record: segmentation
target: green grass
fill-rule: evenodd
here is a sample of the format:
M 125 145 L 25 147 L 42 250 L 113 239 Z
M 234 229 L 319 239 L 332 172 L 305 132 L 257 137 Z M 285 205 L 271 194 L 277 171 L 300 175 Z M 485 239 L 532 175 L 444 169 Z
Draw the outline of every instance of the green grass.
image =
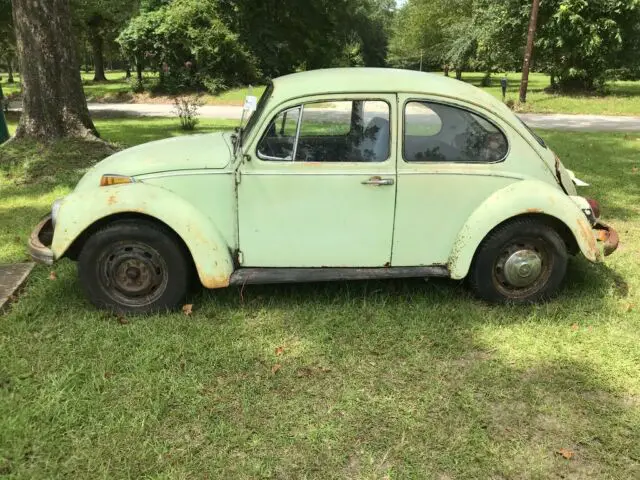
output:
M 640 81 L 616 81 L 608 83 L 608 94 L 603 96 L 593 95 L 560 95 L 547 93 L 545 89 L 549 86 L 549 76 L 545 74 L 533 73 L 530 78 L 528 100 L 526 104 L 519 106 L 519 110 L 524 112 L 613 115 L 640 115 Z M 107 82 L 92 82 L 93 73 L 82 73 L 87 99 L 91 102 L 104 102 L 171 103 L 171 98 L 164 96 L 155 96 L 148 93 L 134 95 L 131 91 L 131 85 L 126 81 L 124 72 L 120 71 L 107 72 Z M 235 88 L 218 95 L 205 94 L 202 99 L 206 104 L 217 105 L 241 105 L 249 92 L 249 88 Z M 508 73 L 509 87 L 507 99 L 516 101 L 518 97 L 520 73 Z M 5 95 L 17 96 L 19 92 L 19 83 L 6 85 L 6 73 L 0 73 L 3 78 L 2 85 Z M 501 98 L 500 79 L 502 75 L 494 75 L 493 86 L 484 88 L 497 98 Z M 480 87 L 483 73 L 464 73 L 463 80 Z M 145 85 L 150 88 L 158 79 L 155 74 L 145 72 Z M 251 89 L 252 95 L 261 96 L 265 86 L 256 86 Z M 19 81 L 19 74 L 15 77 Z
M 530 77 L 527 103 L 519 106 L 519 112 L 580 114 L 615 115 L 640 115 L 640 82 L 622 81 L 609 82 L 608 87 L 608 94 L 603 96 L 595 95 L 564 95 L 546 93 L 545 89 L 550 85 L 549 76 L 545 74 L 533 73 Z M 507 100 L 518 101 L 521 74 L 517 73 L 508 73 L 508 89 Z M 502 99 L 500 84 L 501 75 L 494 75 L 491 87 L 482 87 L 497 98 Z M 480 87 L 484 73 L 464 73 L 463 80 Z
M 493 307 L 474 300 L 460 284 L 448 281 L 396 281 L 234 288 L 194 295 L 194 315 L 170 314 L 124 320 L 93 309 L 83 297 L 72 262 L 56 264 L 57 280 L 49 280 L 50 269 L 37 267 L 19 300 L 0 321 L 0 476 L 15 478 L 442 478 L 637 478 L 640 466 L 640 227 L 639 134 L 543 132 L 546 139 L 578 176 L 594 185 L 583 192 L 601 200 L 606 217 L 620 230 L 623 246 L 605 265 L 594 266 L 579 258 L 571 262 L 566 287 L 556 302 L 534 307 Z M 13 145 L 0 150 L 0 262 L 25 260 L 24 244 L 29 231 L 54 198 L 68 191 L 86 166 L 101 155 L 74 141 L 55 147 Z M 110 120 L 97 122 L 105 137 L 126 144 L 178 133 L 164 120 Z M 555 452 L 564 448 L 575 453 L 569 461 Z

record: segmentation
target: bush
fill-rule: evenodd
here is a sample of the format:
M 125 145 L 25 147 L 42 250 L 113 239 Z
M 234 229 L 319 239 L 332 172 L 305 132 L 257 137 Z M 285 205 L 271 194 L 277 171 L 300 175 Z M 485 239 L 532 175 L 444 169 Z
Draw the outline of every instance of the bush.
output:
M 193 131 L 199 122 L 199 110 L 202 105 L 201 101 L 197 96 L 185 97 L 181 97 L 174 98 L 174 111 L 180 120 L 182 130 Z
M 142 81 L 138 79 L 132 85 L 131 89 L 133 93 L 142 93 L 145 91 L 145 87 L 143 82 Z
M 175 94 L 187 91 L 199 91 L 206 90 L 212 93 L 218 93 L 221 89 L 255 82 L 259 77 L 256 59 L 244 47 L 237 36 L 220 20 L 217 10 L 217 2 L 210 0 L 195 2 L 191 0 L 176 0 L 157 11 L 146 13 L 134 18 L 121 34 L 118 39 L 126 55 L 132 58 L 142 58 L 162 73 L 160 83 L 153 89 L 158 93 L 166 93 Z

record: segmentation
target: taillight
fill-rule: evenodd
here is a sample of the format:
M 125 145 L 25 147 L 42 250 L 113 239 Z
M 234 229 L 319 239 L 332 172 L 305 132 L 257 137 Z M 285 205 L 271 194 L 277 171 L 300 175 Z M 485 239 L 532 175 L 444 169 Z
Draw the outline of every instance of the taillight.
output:
M 599 203 L 595 200 L 590 198 L 586 199 L 590 206 L 594 216 L 597 220 L 600 216 L 601 212 Z

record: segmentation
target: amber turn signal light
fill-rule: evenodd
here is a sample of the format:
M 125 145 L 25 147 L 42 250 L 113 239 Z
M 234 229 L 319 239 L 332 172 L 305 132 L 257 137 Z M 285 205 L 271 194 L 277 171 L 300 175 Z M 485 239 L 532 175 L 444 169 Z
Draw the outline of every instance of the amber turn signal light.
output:
M 127 176 L 117 175 L 102 175 L 100 182 L 100 186 L 102 187 L 115 185 L 135 183 L 134 182 L 133 178 Z

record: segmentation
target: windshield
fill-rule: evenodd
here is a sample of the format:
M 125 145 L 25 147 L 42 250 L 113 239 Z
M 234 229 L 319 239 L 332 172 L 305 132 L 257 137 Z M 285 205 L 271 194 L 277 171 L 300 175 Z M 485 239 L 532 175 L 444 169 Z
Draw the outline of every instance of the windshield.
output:
M 547 148 L 546 142 L 538 135 L 521 119 L 519 119 L 520 121 L 525 127 L 529 132 L 536 140 L 542 147 Z
M 270 82 L 260 99 L 257 105 L 256 109 L 251 116 L 246 126 L 240 130 L 240 145 L 242 146 L 244 138 L 246 138 L 251 132 L 258 120 L 260 118 L 268 100 L 272 94 L 274 89 L 273 84 Z

